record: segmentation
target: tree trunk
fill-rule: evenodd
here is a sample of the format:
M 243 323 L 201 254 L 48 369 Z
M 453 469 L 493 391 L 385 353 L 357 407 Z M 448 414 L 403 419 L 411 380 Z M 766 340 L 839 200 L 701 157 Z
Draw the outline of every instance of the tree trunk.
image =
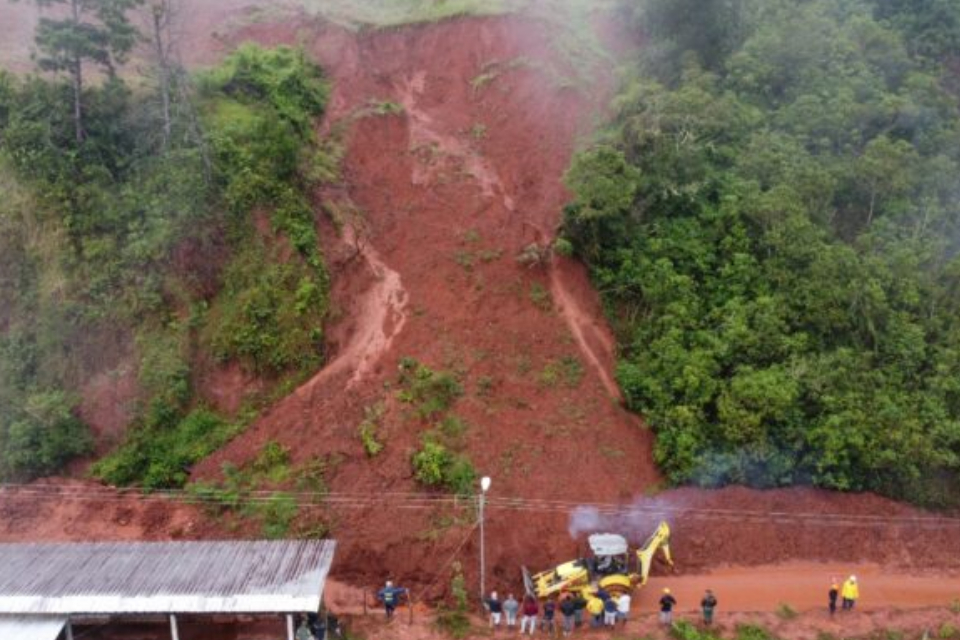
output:
M 162 107 L 163 131 L 162 147 L 164 150 L 168 147 L 172 133 L 172 127 L 170 107 L 170 65 L 167 48 L 164 39 L 164 23 L 169 20 L 169 7 L 165 1 L 153 6 L 153 20 L 155 44 L 158 62 L 159 78 L 159 86 L 161 95 Z
M 82 120 L 83 116 L 82 105 L 83 75 L 82 77 L 82 62 L 79 55 L 75 55 L 73 60 L 72 79 L 74 98 L 74 120 L 76 141 L 79 146 L 83 141 L 83 129 Z M 80 9 L 79 4 L 80 0 L 71 0 L 72 16 L 75 28 L 78 28 L 80 23 Z

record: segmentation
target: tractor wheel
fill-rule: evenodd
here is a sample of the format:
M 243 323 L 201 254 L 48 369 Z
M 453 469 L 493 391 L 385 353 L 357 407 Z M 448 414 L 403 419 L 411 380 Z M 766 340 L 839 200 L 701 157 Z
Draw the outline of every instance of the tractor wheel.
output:
M 631 593 L 633 590 L 633 585 L 629 577 L 624 575 L 613 575 L 604 577 L 598 585 L 612 595 L 620 595 L 626 593 Z

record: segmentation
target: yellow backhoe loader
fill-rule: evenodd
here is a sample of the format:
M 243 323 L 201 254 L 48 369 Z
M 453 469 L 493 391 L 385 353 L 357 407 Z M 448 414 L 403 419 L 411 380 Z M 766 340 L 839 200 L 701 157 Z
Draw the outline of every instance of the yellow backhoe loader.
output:
M 636 550 L 636 570 L 631 572 L 627 540 L 618 534 L 593 534 L 588 539 L 593 556 L 564 563 L 552 569 L 531 575 L 526 567 L 522 567 L 526 592 L 542 600 L 566 592 L 589 599 L 595 595 L 597 588 L 601 588 L 612 594 L 630 592 L 638 585 L 643 586 L 647 581 L 653 557 L 658 548 L 662 550 L 665 561 L 672 567 L 673 563 L 669 547 L 670 528 L 666 522 L 661 522 L 655 531 L 641 547 Z

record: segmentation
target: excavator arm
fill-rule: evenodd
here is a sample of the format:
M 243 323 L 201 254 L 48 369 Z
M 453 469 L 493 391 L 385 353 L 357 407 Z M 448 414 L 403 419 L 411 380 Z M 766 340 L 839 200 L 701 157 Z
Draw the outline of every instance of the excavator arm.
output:
M 647 581 L 652 561 L 655 554 L 658 548 L 662 550 L 664 558 L 672 568 L 673 564 L 669 546 L 670 529 L 668 523 L 663 520 L 655 531 L 641 547 L 637 549 L 636 553 L 638 561 L 640 584 L 645 585 Z

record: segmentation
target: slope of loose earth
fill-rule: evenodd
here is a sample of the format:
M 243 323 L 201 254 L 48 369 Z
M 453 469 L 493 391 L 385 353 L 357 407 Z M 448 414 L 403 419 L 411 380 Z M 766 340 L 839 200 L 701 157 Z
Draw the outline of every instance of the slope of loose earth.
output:
M 210 60 L 235 43 L 300 44 L 331 73 L 335 90 L 323 130 L 344 132 L 346 188 L 316 193 L 317 216 L 334 279 L 335 310 L 329 366 L 263 415 L 247 432 L 194 470 L 195 479 L 218 479 L 222 464 L 250 461 L 269 440 L 289 446 L 297 463 L 319 455 L 338 461 L 327 473 L 330 496 L 320 515 L 340 541 L 336 579 L 355 584 L 373 584 L 389 574 L 414 587 L 417 598 L 439 595 L 449 582 L 449 560 L 461 559 L 470 585 L 477 584 L 477 545 L 472 504 L 424 493 L 414 480 L 409 459 L 432 422 L 419 420 L 397 396 L 398 365 L 404 356 L 456 374 L 465 391 L 451 411 L 469 424 L 462 443 L 478 471 L 495 479 L 487 510 L 487 586 L 517 589 L 520 564 L 541 568 L 583 553 L 583 532 L 592 527 L 619 529 L 639 543 L 661 516 L 672 520 L 676 561 L 691 599 L 704 582 L 690 574 L 725 565 L 769 565 L 797 559 L 831 564 L 803 570 L 803 583 L 818 593 L 831 574 L 884 565 L 883 591 L 892 594 L 916 572 L 947 572 L 928 578 L 936 583 L 882 601 L 897 606 L 942 605 L 957 583 L 948 571 L 960 569 L 960 527 L 954 520 L 930 520 L 918 510 L 870 495 L 840 495 L 806 489 L 762 492 L 736 488 L 711 492 L 687 489 L 657 493 L 659 477 L 651 459 L 651 436 L 637 417 L 621 409 L 612 375 L 615 353 L 598 301 L 581 266 L 555 257 L 531 267 L 515 259 L 530 244 L 549 245 L 568 196 L 561 180 L 578 140 L 590 134 L 613 87 L 611 74 L 596 66 L 592 87 L 565 80 L 579 75 L 558 51 L 555 33 L 548 24 L 519 17 L 460 19 L 400 29 L 349 32 L 308 17 L 239 27 L 224 41 L 205 38 L 212 21 L 228 19 L 219 11 L 199 16 L 189 28 L 189 60 Z M 174 501 L 96 493 L 86 484 L 79 498 L 44 499 L 11 490 L 1 495 L 0 540 L 242 536 Z M 378 436 L 386 447 L 375 459 L 366 457 L 357 430 L 367 408 L 383 404 Z M 730 608 L 772 609 L 774 594 L 753 600 L 747 593 L 727 599 Z M 574 508 L 591 502 L 621 507 L 633 515 L 613 519 Z M 768 566 L 749 575 L 786 584 L 797 567 Z M 338 231 L 323 209 L 352 212 Z M 617 51 L 630 48 L 623 34 L 614 36 Z M 730 576 L 715 575 L 709 582 L 739 584 Z M 797 591 L 797 607 L 814 605 Z

